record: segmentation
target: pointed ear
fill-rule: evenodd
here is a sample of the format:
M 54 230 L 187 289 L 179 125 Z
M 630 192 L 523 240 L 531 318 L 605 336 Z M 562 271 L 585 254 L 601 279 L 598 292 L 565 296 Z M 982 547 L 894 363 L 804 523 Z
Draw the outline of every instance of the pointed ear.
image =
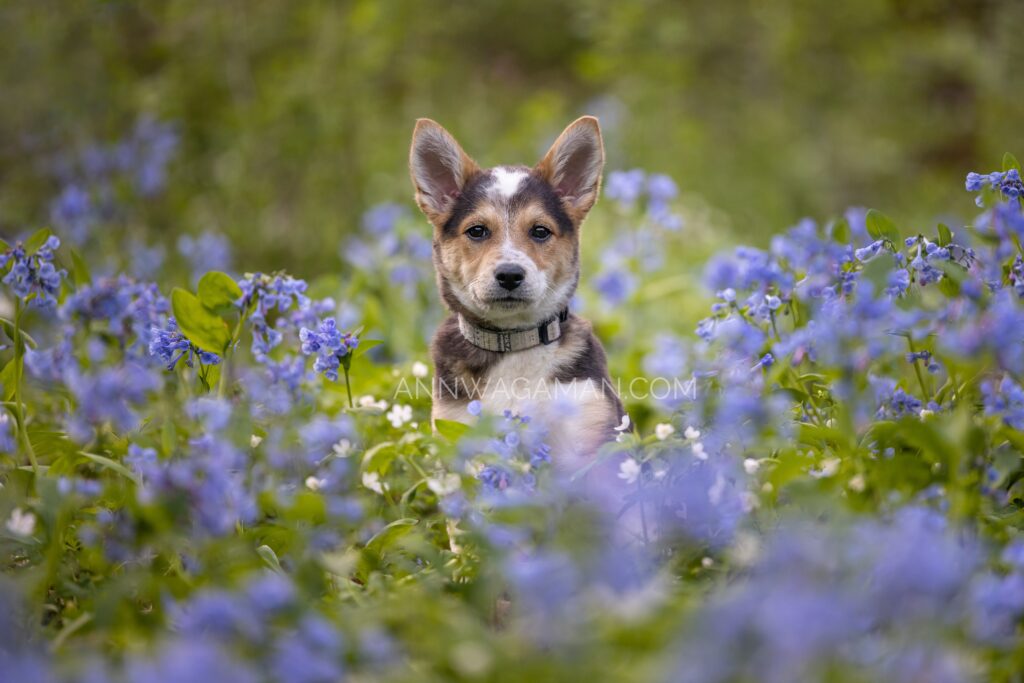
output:
M 480 170 L 478 166 L 462 149 L 455 139 L 439 124 L 429 119 L 418 119 L 414 130 L 410 156 L 410 172 L 416 191 L 416 201 L 430 220 L 439 220 L 445 216 L 469 179 Z
M 591 116 L 584 116 L 571 123 L 556 140 L 536 169 L 555 189 L 562 198 L 571 217 L 578 221 L 583 219 L 598 197 L 604 161 L 604 149 L 598 120 Z

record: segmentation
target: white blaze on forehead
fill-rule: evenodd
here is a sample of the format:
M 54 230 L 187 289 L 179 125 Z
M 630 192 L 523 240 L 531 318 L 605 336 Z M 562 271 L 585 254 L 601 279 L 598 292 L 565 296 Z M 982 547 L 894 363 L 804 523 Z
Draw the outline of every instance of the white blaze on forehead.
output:
M 492 170 L 493 181 L 489 188 L 491 192 L 496 193 L 501 197 L 507 199 L 513 197 L 520 185 L 527 175 L 525 171 L 501 167 Z

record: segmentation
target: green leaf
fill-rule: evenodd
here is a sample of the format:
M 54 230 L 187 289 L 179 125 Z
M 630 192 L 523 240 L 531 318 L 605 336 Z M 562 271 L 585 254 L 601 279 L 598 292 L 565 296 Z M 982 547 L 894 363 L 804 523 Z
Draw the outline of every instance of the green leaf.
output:
M 874 291 L 881 292 L 888 286 L 888 281 L 889 275 L 892 269 L 892 263 L 890 259 L 886 258 L 875 258 L 863 266 L 861 277 L 865 280 L 870 281 L 874 287 Z
M 446 439 L 452 442 L 456 441 L 464 435 L 470 429 L 469 425 L 457 421 L 440 419 L 434 419 L 434 427 L 437 432 Z
M 366 543 L 365 550 L 381 554 L 385 550 L 396 542 L 400 538 L 406 535 L 419 521 L 414 518 L 403 518 L 394 521 L 387 525 L 376 534 Z
M 285 574 L 277 555 L 272 548 L 265 544 L 257 547 L 257 553 L 269 569 L 279 574 Z
M 1006 172 L 1012 169 L 1021 170 L 1020 162 L 1017 159 L 1012 153 L 1008 152 L 1003 154 L 1002 167 L 1003 172 Z
M 136 474 L 122 464 L 105 456 L 84 452 L 79 452 L 80 455 L 104 468 L 119 473 L 135 483 L 141 484 Z
M 3 368 L 0 372 L 0 382 L 3 388 L 3 400 L 7 401 L 11 400 L 15 393 L 15 389 L 17 380 L 17 372 L 15 360 L 11 359 Z
M 869 234 L 875 239 L 887 239 L 895 244 L 899 244 L 901 240 L 901 234 L 895 223 L 886 215 L 871 208 L 866 215 L 866 227 Z
M 206 351 L 219 354 L 223 354 L 230 341 L 230 335 L 227 324 L 219 317 L 204 307 L 196 296 L 181 288 L 174 288 L 171 297 L 172 309 L 179 328 L 186 337 L 197 346 Z
M 218 271 L 211 271 L 203 275 L 198 284 L 198 298 L 205 307 L 212 311 L 220 313 L 226 309 L 230 311 L 234 308 L 234 304 L 243 296 L 243 292 L 234 279 L 225 273 Z
M 28 238 L 24 244 L 25 251 L 29 254 L 33 253 L 43 246 L 48 239 L 52 235 L 52 231 L 48 228 L 42 228 Z
M 359 344 L 355 351 L 351 354 L 353 358 L 357 358 L 365 354 L 372 349 L 384 343 L 383 340 L 371 339 L 360 339 Z
M 831 239 L 836 242 L 842 244 L 849 244 L 851 240 L 851 231 L 848 220 L 844 217 L 837 220 L 832 224 L 831 231 Z
M 364 454 L 361 462 L 362 470 L 366 472 L 385 472 L 397 455 L 396 444 L 391 441 L 384 441 L 367 450 Z
M 85 286 L 91 283 L 91 276 L 87 265 L 79 252 L 75 249 L 70 250 L 72 262 L 73 277 L 76 286 L 80 287 Z
M 943 247 L 948 246 L 952 241 L 952 234 L 948 226 L 942 223 L 938 223 L 938 244 Z

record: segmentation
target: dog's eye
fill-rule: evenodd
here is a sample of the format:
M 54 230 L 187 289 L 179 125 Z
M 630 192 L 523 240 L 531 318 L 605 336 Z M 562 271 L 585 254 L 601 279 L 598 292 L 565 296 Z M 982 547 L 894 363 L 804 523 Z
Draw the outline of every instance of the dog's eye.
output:
M 485 239 L 489 236 L 490 232 L 484 225 L 473 225 L 464 232 L 471 239 L 479 241 Z
M 530 237 L 536 241 L 541 242 L 546 241 L 553 234 L 551 230 L 544 226 L 536 225 L 530 229 Z

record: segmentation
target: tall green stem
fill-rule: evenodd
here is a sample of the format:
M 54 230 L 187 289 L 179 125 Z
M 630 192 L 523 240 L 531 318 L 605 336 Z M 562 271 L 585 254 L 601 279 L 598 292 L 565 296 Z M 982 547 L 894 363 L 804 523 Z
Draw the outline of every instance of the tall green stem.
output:
M 349 368 L 347 363 L 342 363 L 343 367 L 345 380 L 345 385 L 350 409 L 354 409 L 354 403 L 350 385 Z
M 919 361 L 916 357 L 913 362 L 914 370 L 925 399 L 930 401 L 931 397 L 929 390 L 927 389 L 925 381 L 919 365 Z M 912 340 L 907 336 L 909 349 L 912 354 L 916 354 L 915 346 Z
M 14 389 L 15 407 L 18 426 L 18 434 L 23 450 L 27 455 L 33 470 L 34 476 L 38 477 L 38 462 L 28 435 L 22 393 L 22 385 L 24 357 L 23 341 L 21 331 L 21 321 L 24 308 L 20 296 L 15 302 L 14 339 L 15 384 Z
M 231 339 L 223 354 L 221 365 L 221 371 L 218 383 L 218 398 L 223 398 L 226 394 L 228 375 L 228 357 L 233 351 L 235 346 L 239 340 L 243 326 L 249 315 L 249 311 L 247 309 L 244 313 L 240 314 L 239 319 L 232 334 Z

